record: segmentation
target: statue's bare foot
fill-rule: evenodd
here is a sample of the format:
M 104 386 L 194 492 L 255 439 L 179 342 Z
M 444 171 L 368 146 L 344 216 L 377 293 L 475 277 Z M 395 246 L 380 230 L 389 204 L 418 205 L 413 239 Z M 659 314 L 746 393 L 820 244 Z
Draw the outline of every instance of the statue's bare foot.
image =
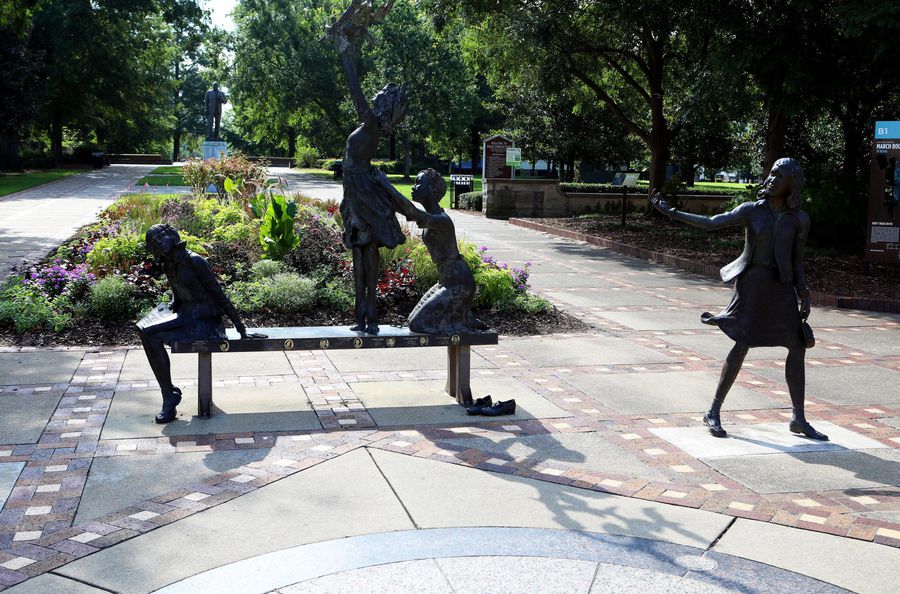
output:
M 467 320 L 467 324 L 470 329 L 479 330 L 486 330 L 490 327 L 485 323 L 476 318 L 474 315 L 470 315 Z
M 376 324 L 371 324 L 366 327 L 365 332 L 369 334 L 378 334 L 379 332 L 379 326 Z

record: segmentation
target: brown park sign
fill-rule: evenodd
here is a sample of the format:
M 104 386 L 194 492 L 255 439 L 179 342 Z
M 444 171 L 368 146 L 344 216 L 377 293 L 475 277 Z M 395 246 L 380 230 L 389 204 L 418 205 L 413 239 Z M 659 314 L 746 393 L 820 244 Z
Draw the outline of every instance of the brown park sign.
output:
M 485 140 L 483 146 L 483 179 L 513 179 L 513 168 L 507 165 L 507 149 L 515 147 L 513 141 L 510 139 L 501 135 L 494 135 Z
M 900 263 L 900 121 L 877 121 L 875 127 L 870 180 L 868 219 L 865 260 L 875 262 Z

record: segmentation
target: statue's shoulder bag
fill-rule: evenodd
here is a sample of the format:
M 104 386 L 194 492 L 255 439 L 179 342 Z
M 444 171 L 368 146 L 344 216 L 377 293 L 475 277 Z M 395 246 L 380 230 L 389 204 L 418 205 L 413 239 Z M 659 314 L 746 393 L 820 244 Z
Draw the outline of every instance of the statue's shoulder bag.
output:
M 806 348 L 809 349 L 815 346 L 815 337 L 812 329 L 808 322 L 804 320 L 801 324 L 801 330 L 802 338 L 804 342 Z

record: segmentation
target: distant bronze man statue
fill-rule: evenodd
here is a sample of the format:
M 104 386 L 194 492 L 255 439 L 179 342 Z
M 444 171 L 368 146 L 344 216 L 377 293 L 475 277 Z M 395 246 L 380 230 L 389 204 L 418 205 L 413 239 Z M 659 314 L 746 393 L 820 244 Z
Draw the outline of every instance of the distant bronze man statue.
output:
M 343 161 L 343 198 L 339 206 L 344 224 L 343 242 L 352 251 L 355 299 L 355 325 L 350 329 L 371 334 L 379 333 L 376 300 L 376 287 L 380 272 L 379 247 L 392 248 L 405 242 L 405 238 L 395 214 L 390 196 L 386 190 L 374 180 L 371 161 L 382 137 L 390 134 L 405 116 L 407 105 L 407 91 L 400 85 L 389 83 L 373 98 L 373 106 L 369 107 L 361 88 L 356 69 L 356 62 L 362 40 L 371 38 L 365 27 L 384 17 L 392 2 L 386 4 L 376 11 L 372 9 L 371 2 L 360 3 L 355 0 L 342 16 L 326 29 L 324 40 L 332 42 L 338 51 L 347 76 L 351 96 L 361 122 L 347 139 Z
M 380 186 L 390 193 L 395 208 L 409 220 L 414 220 L 423 231 L 422 238 L 438 270 L 438 283 L 429 289 L 417 304 L 408 318 L 410 329 L 416 332 L 448 334 L 484 330 L 488 327 L 475 318 L 471 310 L 477 288 L 471 271 L 459 252 L 453 221 L 438 203 L 446 192 L 446 183 L 437 171 L 430 169 L 420 172 L 412 189 L 412 198 L 424 207 L 424 211 L 418 209 L 391 185 L 384 173 L 375 168 L 375 179 Z
M 164 345 L 179 340 L 225 339 L 226 335 L 222 317 L 227 314 L 242 338 L 262 337 L 256 334 L 249 335 L 237 312 L 225 294 L 205 259 L 201 256 L 187 250 L 177 231 L 169 225 L 157 224 L 148 229 L 145 237 L 147 246 L 166 275 L 174 297 L 171 305 L 161 304 L 136 324 L 147 357 L 162 392 L 163 404 L 155 419 L 160 424 L 171 422 L 176 418 L 176 407 L 181 401 L 181 390 L 172 384 L 170 361 Z
M 228 102 L 225 93 L 219 89 L 219 83 L 214 81 L 212 89 L 208 90 L 205 96 L 205 104 L 207 115 L 208 129 L 207 140 L 220 140 L 220 128 L 223 105 Z
M 739 371 L 749 348 L 779 346 L 788 348 L 785 373 L 793 409 L 789 430 L 823 442 L 828 437 L 812 427 L 805 417 L 805 343 L 801 324 L 810 314 L 810 300 L 803 264 L 804 249 L 810 226 L 810 217 L 799 209 L 805 177 L 799 164 L 795 159 L 783 158 L 774 164 L 758 195 L 759 200 L 742 204 L 730 212 L 710 217 L 681 212 L 671 207 L 657 194 L 652 202 L 657 209 L 675 219 L 706 230 L 742 225 L 747 229 L 743 254 L 720 270 L 724 282 L 735 280 L 733 296 L 726 308 L 716 316 L 705 312 L 701 317 L 703 323 L 717 326 L 735 342 L 725 361 L 711 407 L 703 419 L 713 437 L 726 436 L 720 420 L 721 406 Z

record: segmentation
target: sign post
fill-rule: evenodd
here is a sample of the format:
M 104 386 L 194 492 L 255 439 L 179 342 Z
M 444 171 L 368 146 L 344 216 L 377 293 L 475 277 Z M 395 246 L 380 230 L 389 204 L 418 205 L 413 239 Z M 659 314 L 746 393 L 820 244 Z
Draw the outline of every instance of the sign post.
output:
M 876 121 L 870 177 L 869 202 L 865 261 L 872 262 L 900 263 L 900 121 Z
M 483 146 L 483 179 L 513 179 L 513 168 L 507 162 L 507 149 L 514 149 L 514 142 L 510 139 L 501 135 L 493 135 L 485 140 Z

